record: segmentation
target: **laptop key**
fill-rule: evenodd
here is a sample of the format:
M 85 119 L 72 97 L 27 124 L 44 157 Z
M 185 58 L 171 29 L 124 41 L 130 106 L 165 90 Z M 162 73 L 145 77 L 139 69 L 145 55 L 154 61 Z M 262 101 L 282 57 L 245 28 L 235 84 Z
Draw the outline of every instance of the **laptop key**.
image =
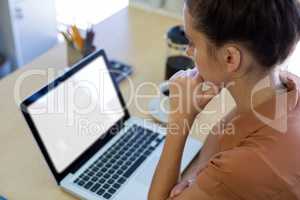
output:
M 130 151 L 131 155 L 136 149 L 133 147 L 128 150 L 129 153 Z
M 106 193 L 102 196 L 106 199 L 109 199 L 112 195 L 108 193 Z
M 134 141 L 131 141 L 127 144 L 130 146 L 132 146 L 134 143 Z
M 126 156 L 121 157 L 122 162 L 123 161 L 127 160 L 127 157 L 131 155 L 132 154 L 127 152 L 125 155 Z
M 112 157 L 112 153 L 110 152 L 111 153 L 106 156 L 108 159 Z
M 125 164 L 128 166 L 129 166 L 133 163 L 131 161 L 127 161 Z
M 132 163 L 136 158 L 135 157 L 130 157 L 129 159 Z
M 110 153 L 113 155 L 117 153 L 115 150 L 112 150 Z
M 97 166 L 99 169 L 104 165 L 102 163 L 98 163 Z
M 120 188 L 121 185 L 118 183 L 116 183 L 112 186 L 116 189 Z
M 88 171 L 88 176 L 94 176 L 95 173 L 90 171 L 89 173 Z
M 122 165 L 123 163 L 123 161 L 119 161 L 118 160 L 117 165 Z
M 107 171 L 107 167 L 106 169 L 105 167 L 101 169 L 102 172 L 106 172 Z
M 91 182 L 88 182 L 85 186 L 84 184 L 84 188 L 89 189 L 93 184 L 93 182 L 89 181 Z
M 142 164 L 147 157 L 143 156 L 142 156 L 137 160 L 136 160 L 130 168 L 125 172 L 123 176 L 127 178 Z
M 146 143 L 142 145 L 141 148 L 142 149 L 143 149 L 147 148 L 148 144 L 149 143 Z
M 112 168 L 116 170 L 119 168 L 119 165 L 114 165 Z
M 82 186 L 86 183 L 84 181 L 80 181 L 79 180 L 78 185 Z
M 115 180 L 111 178 L 112 179 L 110 179 L 106 182 L 109 184 L 113 184 Z
M 123 170 L 118 170 L 116 173 L 119 175 L 123 173 Z
M 93 167 L 92 170 L 94 172 L 96 172 L 100 169 L 97 167 Z
M 115 174 L 111 177 L 116 180 L 118 177 L 119 179 L 119 175 L 117 174 Z
M 128 157 L 133 154 L 131 153 L 133 152 L 126 152 L 125 155 L 126 157 L 124 157 L 120 158 L 124 161 L 128 159 L 126 158 Z
M 155 149 L 155 148 L 150 146 L 148 150 L 150 151 L 154 151 Z
M 89 179 L 89 177 L 88 176 L 84 176 L 81 178 L 85 181 L 88 181 Z
M 78 177 L 81 178 L 85 175 L 83 174 L 82 174 Z
M 80 180 L 80 178 L 78 178 L 73 182 L 78 183 Z
M 104 177 L 103 179 L 102 177 L 99 181 L 99 183 L 104 183 L 105 181 Z
M 153 152 L 148 150 L 143 153 L 146 157 L 147 156 L 151 154 Z
M 93 182 L 95 182 L 99 179 L 97 177 L 93 177 L 91 180 Z
M 100 188 L 97 192 L 97 194 L 101 196 L 102 195 L 104 194 L 105 190 L 101 188 L 101 190 Z
M 105 167 L 109 168 L 113 165 L 110 163 L 109 163 L 105 165 L 107 166 Z
M 126 180 L 126 179 L 122 177 L 120 178 L 119 178 L 117 182 L 121 184 L 123 184 Z
M 125 150 L 123 148 L 120 152 L 120 154 L 124 154 L 125 152 Z
M 114 194 L 116 191 L 116 189 L 111 188 L 107 191 L 111 194 Z
M 96 175 L 96 176 L 100 177 L 104 174 L 102 172 L 98 172 Z
M 108 186 L 110 185 L 107 184 L 103 185 L 104 190 L 105 189 L 108 189 L 110 187 Z
M 110 176 L 110 174 L 106 173 L 106 175 L 105 173 L 103 177 L 106 179 L 108 179 Z
M 99 190 L 100 184 L 96 183 L 91 189 L 92 193 L 93 192 L 97 191 L 98 188 Z

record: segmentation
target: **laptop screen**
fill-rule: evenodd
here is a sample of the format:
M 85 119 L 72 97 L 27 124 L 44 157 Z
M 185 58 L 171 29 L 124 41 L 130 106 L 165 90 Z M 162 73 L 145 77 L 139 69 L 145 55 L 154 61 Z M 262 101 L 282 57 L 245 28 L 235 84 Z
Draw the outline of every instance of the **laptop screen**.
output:
M 95 142 L 102 136 L 118 121 L 123 118 L 125 114 L 112 80 L 105 63 L 104 58 L 100 56 L 81 69 L 55 88 L 29 106 L 28 111 L 44 144 L 49 155 L 56 169 L 59 173 L 64 170 Z

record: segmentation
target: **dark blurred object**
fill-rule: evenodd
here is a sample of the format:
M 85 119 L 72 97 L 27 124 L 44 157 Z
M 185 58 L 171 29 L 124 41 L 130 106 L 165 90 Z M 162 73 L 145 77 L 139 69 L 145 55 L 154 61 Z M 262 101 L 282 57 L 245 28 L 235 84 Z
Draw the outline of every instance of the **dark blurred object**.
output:
M 2 196 L 0 196 L 0 200 L 8 200 Z
M 5 57 L 1 55 L 0 56 L 0 67 L 3 63 L 4 65 L 5 59 Z
M 84 48 L 85 56 L 89 55 L 90 54 L 94 51 L 95 51 L 95 45 L 94 47 L 93 43 L 95 36 L 95 32 L 93 31 L 93 27 L 91 27 L 87 30 L 86 37 L 84 43 Z
M 182 26 L 178 26 L 172 27 L 167 33 L 166 37 L 168 49 L 167 49 L 166 70 L 165 79 L 167 80 L 172 77 L 175 73 L 181 70 L 185 70 L 190 68 L 194 68 L 194 62 L 191 58 L 186 55 L 186 50 L 188 47 L 189 42 L 185 35 L 185 33 Z
M 6 59 L 4 56 L 0 55 L 0 78 L 4 77 L 5 76 L 11 72 L 11 65 L 9 61 L 7 60 Z
M 110 61 L 109 70 L 114 80 L 116 80 L 117 83 L 119 83 L 130 75 L 132 74 L 132 67 L 128 65 L 115 60 L 112 60 Z
M 185 70 L 189 68 L 193 68 L 194 66 L 194 62 L 189 58 L 185 56 L 171 56 L 173 57 L 168 57 L 166 65 L 166 75 L 165 79 L 168 80 L 177 72 L 181 70 Z

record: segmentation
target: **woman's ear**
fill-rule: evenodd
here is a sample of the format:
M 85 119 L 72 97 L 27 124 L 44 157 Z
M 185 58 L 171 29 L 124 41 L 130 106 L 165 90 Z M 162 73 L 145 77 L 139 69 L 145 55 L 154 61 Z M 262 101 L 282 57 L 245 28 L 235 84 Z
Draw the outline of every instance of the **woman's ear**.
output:
M 238 71 L 239 67 L 240 69 L 241 61 L 241 52 L 237 47 L 231 46 L 225 46 L 224 49 L 223 54 L 224 64 L 225 62 L 227 72 L 229 73 Z

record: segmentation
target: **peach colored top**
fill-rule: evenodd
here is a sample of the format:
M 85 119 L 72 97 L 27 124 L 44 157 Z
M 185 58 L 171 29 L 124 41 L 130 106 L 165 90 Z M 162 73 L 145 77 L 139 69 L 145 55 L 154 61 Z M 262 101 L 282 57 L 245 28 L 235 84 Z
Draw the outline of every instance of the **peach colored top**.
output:
M 197 181 L 199 187 L 213 199 L 246 200 L 293 200 L 300 199 L 300 118 L 299 87 L 300 79 L 294 75 L 290 74 L 286 85 L 288 91 L 277 95 L 269 101 L 259 106 L 252 111 L 233 120 L 230 129 L 228 127 L 219 137 L 220 152 L 212 157 L 206 167 L 198 176 Z

